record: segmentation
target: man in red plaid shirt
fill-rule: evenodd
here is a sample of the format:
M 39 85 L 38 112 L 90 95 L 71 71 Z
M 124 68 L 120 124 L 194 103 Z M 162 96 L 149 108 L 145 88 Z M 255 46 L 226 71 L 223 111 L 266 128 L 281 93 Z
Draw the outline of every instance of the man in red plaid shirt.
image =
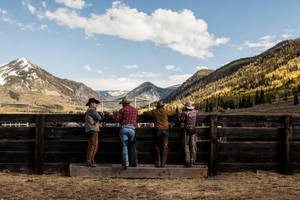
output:
M 119 103 L 123 105 L 123 108 L 119 110 L 119 111 L 115 117 L 111 112 L 111 116 L 115 121 L 120 122 L 121 125 L 120 136 L 122 147 L 122 165 L 123 165 L 125 169 L 130 165 L 131 166 L 137 166 L 137 154 L 135 142 L 135 127 L 137 119 L 138 112 L 137 109 L 130 105 L 130 100 L 126 97 Z M 128 148 L 129 147 L 130 157 L 130 161 L 129 163 L 128 154 Z

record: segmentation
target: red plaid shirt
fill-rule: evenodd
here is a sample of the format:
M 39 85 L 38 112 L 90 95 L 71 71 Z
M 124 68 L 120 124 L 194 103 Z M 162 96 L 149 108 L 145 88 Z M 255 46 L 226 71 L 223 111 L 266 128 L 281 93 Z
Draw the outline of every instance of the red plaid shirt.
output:
M 135 125 L 137 120 L 138 110 L 129 104 L 127 105 L 121 109 L 119 111 L 116 116 L 114 116 L 112 117 L 116 120 L 114 121 L 120 122 L 121 125 L 128 124 L 130 124 Z

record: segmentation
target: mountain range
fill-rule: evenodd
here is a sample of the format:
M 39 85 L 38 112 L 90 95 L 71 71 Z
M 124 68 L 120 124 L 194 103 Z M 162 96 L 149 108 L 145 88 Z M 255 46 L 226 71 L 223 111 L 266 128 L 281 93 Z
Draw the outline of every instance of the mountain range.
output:
M 52 111 L 61 112 L 68 110 L 81 111 L 85 109 L 85 104 L 90 96 L 103 100 L 104 98 L 96 92 L 82 83 L 56 77 L 34 64 L 33 64 L 25 58 L 21 58 L 0 66 L 0 95 L 1 103 L 21 103 L 30 104 L 32 109 L 35 110 L 48 112 Z
M 196 103 L 198 108 L 202 108 L 210 101 L 213 105 L 217 105 L 221 101 L 224 105 L 229 98 L 230 104 L 235 107 L 241 100 L 245 96 L 249 97 L 250 101 L 255 101 L 255 95 L 260 91 L 265 92 L 266 98 L 275 99 L 279 100 L 284 97 L 289 97 L 296 88 L 300 88 L 300 38 L 292 40 L 284 41 L 279 43 L 270 49 L 256 56 L 235 60 L 223 66 L 216 70 L 202 69 L 197 72 L 182 84 L 166 88 L 161 88 L 156 86 L 150 82 L 146 82 L 133 89 L 132 91 L 121 91 L 117 90 L 95 91 L 81 83 L 66 79 L 62 79 L 54 76 L 31 62 L 25 58 L 21 58 L 0 66 L 0 103 L 22 103 L 29 104 L 34 111 L 45 112 L 54 112 L 81 111 L 85 110 L 85 104 L 89 97 L 94 97 L 100 100 L 119 100 L 127 95 L 130 99 L 146 99 L 152 102 L 162 99 L 168 104 L 177 105 L 182 105 L 185 100 L 190 100 Z M 104 103 L 108 110 L 117 109 L 115 103 Z
M 300 86 L 300 38 L 298 38 L 293 40 L 283 41 L 273 47 L 258 55 L 253 57 L 239 59 L 231 62 L 212 72 L 205 76 L 197 78 L 193 78 L 196 74 L 171 93 L 164 101 L 171 104 L 180 105 L 185 101 L 188 100 L 194 101 L 200 108 L 204 106 L 206 101 L 211 101 L 212 104 L 216 104 L 220 101 L 225 104 L 229 101 L 236 107 L 243 96 L 249 97 L 250 101 L 255 101 L 255 96 L 258 92 L 262 93 L 262 90 L 265 94 L 265 98 L 269 98 L 272 100 L 280 100 L 285 96 L 286 98 L 291 95 L 296 88 Z

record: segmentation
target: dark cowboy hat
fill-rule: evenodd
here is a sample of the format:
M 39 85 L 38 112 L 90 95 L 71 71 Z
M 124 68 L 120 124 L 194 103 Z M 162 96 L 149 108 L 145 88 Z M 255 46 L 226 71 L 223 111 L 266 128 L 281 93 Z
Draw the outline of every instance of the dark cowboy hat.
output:
M 129 97 L 124 97 L 120 103 L 118 104 L 130 104 L 132 102 L 127 98 Z
M 87 103 L 86 106 L 89 106 L 91 104 L 89 103 L 94 103 L 99 104 L 100 102 L 94 98 L 90 98 Z
M 157 107 L 161 107 L 165 105 L 164 104 L 162 101 L 160 101 L 157 103 Z

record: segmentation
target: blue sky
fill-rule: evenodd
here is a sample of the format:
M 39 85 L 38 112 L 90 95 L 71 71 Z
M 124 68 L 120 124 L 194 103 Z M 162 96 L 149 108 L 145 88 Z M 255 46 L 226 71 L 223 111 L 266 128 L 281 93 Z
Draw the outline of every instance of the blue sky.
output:
M 198 70 L 202 68 L 216 69 L 229 62 L 239 58 L 253 56 L 271 47 L 281 40 L 298 38 L 300 34 L 300 0 L 254 0 L 250 1 L 234 0 L 223 1 L 219 0 L 125 0 L 121 1 L 97 0 L 0 0 L 0 41 L 1 47 L 0 64 L 24 57 L 56 76 L 82 82 L 97 90 L 115 89 L 130 90 L 145 81 L 150 81 L 161 87 L 165 87 L 181 83 Z

